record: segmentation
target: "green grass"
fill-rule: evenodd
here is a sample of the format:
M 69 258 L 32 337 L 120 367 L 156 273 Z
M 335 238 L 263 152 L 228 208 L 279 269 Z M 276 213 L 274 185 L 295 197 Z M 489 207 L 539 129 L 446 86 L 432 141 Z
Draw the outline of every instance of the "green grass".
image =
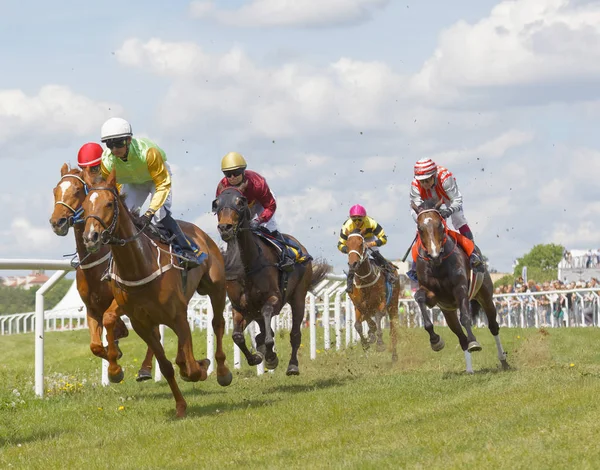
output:
M 600 329 L 560 329 L 541 331 L 533 329 L 505 329 L 500 332 L 513 370 L 506 372 L 498 371 L 494 340 L 486 329 L 475 331 L 485 350 L 473 355 L 475 375 L 464 375 L 464 358 L 451 331 L 439 328 L 447 347 L 440 353 L 431 352 L 425 331 L 403 328 L 399 345 L 400 362 L 392 366 L 389 353 L 363 352 L 359 347 L 339 352 L 320 351 L 315 362 L 309 359 L 307 330 L 300 356 L 300 377 L 285 377 L 289 351 L 288 333 L 276 333 L 281 362 L 277 372 L 259 377 L 245 363 L 228 388 L 219 387 L 214 376 L 198 384 L 179 382 L 188 403 L 188 418 L 175 420 L 174 403 L 166 381 L 138 383 L 133 378 L 146 348 L 135 334 L 121 342 L 126 376 L 124 383 L 100 387 L 100 360 L 90 355 L 87 331 L 46 333 L 46 389 L 52 390 L 42 401 L 33 395 L 34 339 L 32 335 L 0 336 L 0 468 L 50 469 L 55 468 L 117 469 L 194 468 L 431 468 L 598 468 L 600 425 Z M 194 337 L 198 358 L 206 348 L 199 332 Z M 165 346 L 170 357 L 175 355 L 174 337 L 168 334 Z M 226 350 L 232 365 L 232 341 L 227 337 Z

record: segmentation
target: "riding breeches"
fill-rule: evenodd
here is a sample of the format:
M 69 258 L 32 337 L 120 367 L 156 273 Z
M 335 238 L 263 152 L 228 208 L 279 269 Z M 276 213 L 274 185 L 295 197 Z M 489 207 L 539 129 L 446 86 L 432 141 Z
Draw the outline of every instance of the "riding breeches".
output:
M 142 214 L 141 208 L 148 198 L 148 196 L 152 197 L 156 190 L 154 181 L 149 181 L 141 184 L 124 184 L 121 193 L 126 195 L 125 202 L 129 210 L 133 212 L 136 211 L 140 214 Z M 171 213 L 172 197 L 172 189 L 168 195 L 164 203 L 154 215 L 153 220 L 154 223 L 161 221 L 166 215 Z M 165 164 L 170 175 L 171 175 L 171 171 L 167 161 Z

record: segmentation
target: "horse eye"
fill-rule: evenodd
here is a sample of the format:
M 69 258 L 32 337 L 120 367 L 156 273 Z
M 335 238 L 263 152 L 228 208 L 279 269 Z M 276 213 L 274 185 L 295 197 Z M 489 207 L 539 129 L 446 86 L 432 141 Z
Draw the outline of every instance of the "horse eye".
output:
M 243 204 L 242 198 L 238 197 L 237 199 L 236 197 L 236 205 L 238 206 L 242 206 Z

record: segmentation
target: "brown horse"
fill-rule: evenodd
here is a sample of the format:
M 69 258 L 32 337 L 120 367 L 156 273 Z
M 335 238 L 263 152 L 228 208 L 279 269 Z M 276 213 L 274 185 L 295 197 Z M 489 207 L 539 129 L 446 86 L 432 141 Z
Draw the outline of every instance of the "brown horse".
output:
M 194 224 L 179 222 L 187 236 L 208 256 L 204 264 L 187 271 L 181 268 L 176 254 L 172 253 L 170 246 L 152 238 L 144 231 L 137 228 L 130 213 L 117 192 L 114 170 L 105 181 L 91 187 L 83 205 L 85 215 L 84 245 L 89 252 L 97 252 L 103 244 L 110 244 L 114 264 L 110 268 L 111 285 L 118 307 L 117 314 L 126 312 L 135 331 L 153 351 L 175 398 L 177 417 L 185 417 L 187 405 L 175 379 L 173 366 L 166 356 L 156 331 L 157 325 L 164 324 L 176 333 L 178 340 L 177 362 L 182 380 L 197 382 L 207 378 L 208 359 L 198 361 L 194 358 L 191 332 L 187 318 L 187 305 L 195 292 L 210 297 L 214 315 L 212 323 L 216 338 L 217 379 L 220 385 L 227 386 L 232 382 L 232 375 L 226 365 L 222 342 L 225 326 L 223 314 L 226 296 L 223 258 L 215 242 Z M 109 376 L 122 375 L 122 370 L 109 350 Z
M 287 302 L 292 308 L 292 329 L 290 334 L 291 356 L 286 375 L 299 375 L 299 370 L 297 354 L 301 341 L 301 327 L 305 312 L 305 303 L 307 292 L 319 283 L 331 269 L 326 263 L 318 263 L 314 267 L 310 259 L 302 263 L 296 263 L 290 273 L 282 272 L 277 266 L 279 255 L 271 244 L 255 234 L 249 229 L 250 213 L 247 200 L 237 188 L 227 188 L 213 202 L 212 210 L 218 215 L 218 230 L 222 239 L 228 244 L 225 256 L 227 279 L 227 291 L 234 313 L 234 328 L 232 336 L 235 343 L 246 357 L 249 365 L 259 365 L 264 359 L 267 369 L 272 370 L 276 368 L 279 361 L 274 349 L 274 335 L 271 325 L 271 318 L 279 313 Z M 257 353 L 251 353 L 245 343 L 244 330 L 253 320 L 259 325 L 260 332 L 256 337 Z M 288 237 L 294 242 L 306 253 L 305 249 L 294 237 Z
M 457 336 L 465 355 L 467 373 L 473 373 L 471 352 L 480 351 L 481 347 L 472 332 L 472 319 L 478 316 L 480 305 L 484 310 L 488 320 L 489 329 L 496 342 L 498 357 L 504 370 L 509 368 L 505 352 L 500 341 L 496 310 L 493 300 L 493 284 L 487 269 L 483 274 L 483 280 L 479 289 L 470 285 L 471 269 L 467 255 L 448 232 L 445 222 L 438 211 L 440 205 L 426 201 L 421 206 L 411 205 L 417 214 L 417 224 L 420 243 L 417 265 L 417 273 L 419 281 L 419 288 L 415 294 L 415 298 L 421 310 L 424 326 L 430 337 L 430 342 L 433 350 L 438 351 L 444 347 L 443 341 L 435 332 L 425 306 L 432 308 L 437 304 L 442 311 L 449 327 Z M 460 322 L 456 313 L 460 309 Z M 466 336 L 462 327 L 467 331 Z M 475 277 L 471 282 L 475 283 Z
M 370 343 L 377 342 L 377 351 L 385 351 L 385 346 L 382 337 L 381 319 L 387 314 L 390 321 L 390 336 L 393 362 L 398 361 L 397 348 L 397 332 L 399 319 L 398 314 L 398 303 L 401 287 L 399 278 L 392 275 L 388 281 L 383 269 L 376 265 L 369 257 L 368 249 L 360 229 L 356 229 L 348 235 L 348 239 L 346 245 L 348 249 L 348 262 L 349 270 L 354 273 L 354 281 L 353 288 L 349 295 L 355 307 L 355 327 L 360 337 L 363 348 L 368 349 Z M 363 332 L 363 320 L 367 322 L 369 329 L 367 338 Z

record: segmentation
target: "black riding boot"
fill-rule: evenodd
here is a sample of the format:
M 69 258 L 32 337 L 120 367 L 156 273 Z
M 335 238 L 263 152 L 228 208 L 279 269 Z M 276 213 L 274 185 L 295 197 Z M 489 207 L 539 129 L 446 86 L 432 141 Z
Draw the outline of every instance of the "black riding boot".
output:
M 350 271 L 347 275 L 347 284 L 346 291 L 347 293 L 351 293 L 353 289 L 353 285 L 354 277 L 355 274 L 354 271 Z
M 288 245 L 292 246 L 295 248 L 299 249 L 299 247 L 292 245 L 291 240 L 286 240 L 279 231 L 276 230 L 271 232 L 274 237 L 281 242 L 283 246 L 282 248 L 281 259 L 278 266 L 282 271 L 290 272 L 294 270 L 295 262 L 295 254 L 293 257 L 289 254 L 289 250 L 287 248 Z
M 475 248 L 469 259 L 471 267 L 475 272 L 485 272 L 485 264 L 480 250 L 476 244 Z
M 194 249 L 190 244 L 176 220 L 169 214 L 162 219 L 159 223 L 173 235 L 175 243 L 181 248 L 185 266 L 187 269 L 191 269 L 200 266 L 207 257 L 207 254 Z

